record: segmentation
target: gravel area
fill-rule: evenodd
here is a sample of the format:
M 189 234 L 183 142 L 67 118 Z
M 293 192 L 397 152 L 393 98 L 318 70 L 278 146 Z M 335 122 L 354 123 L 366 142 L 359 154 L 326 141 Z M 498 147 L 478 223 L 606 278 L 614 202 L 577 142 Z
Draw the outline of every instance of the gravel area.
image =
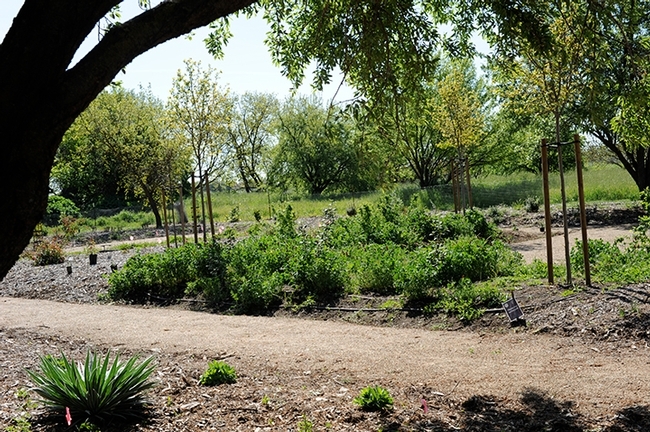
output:
M 0 296 L 21 297 L 35 299 L 45 299 L 75 303 L 98 303 L 98 295 L 105 294 L 108 288 L 107 277 L 112 272 L 111 265 L 121 268 L 131 256 L 137 253 L 144 253 L 162 251 L 162 247 L 134 249 L 100 252 L 96 265 L 90 265 L 88 256 L 80 254 L 68 256 L 65 263 L 37 267 L 29 259 L 22 259 L 17 262 L 0 284 Z M 72 273 L 68 274 L 67 267 L 72 266 Z

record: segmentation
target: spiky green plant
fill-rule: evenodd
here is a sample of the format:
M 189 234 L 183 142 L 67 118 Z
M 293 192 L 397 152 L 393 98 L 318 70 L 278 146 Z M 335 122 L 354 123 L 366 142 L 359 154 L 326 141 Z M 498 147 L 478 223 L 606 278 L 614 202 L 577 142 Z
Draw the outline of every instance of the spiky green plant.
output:
M 358 396 L 352 400 L 365 411 L 380 411 L 392 408 L 393 404 L 393 399 L 388 390 L 380 386 L 370 386 L 361 390 L 359 396 Z
M 110 360 L 110 351 L 103 357 L 99 354 L 88 351 L 84 362 L 76 364 L 62 353 L 60 359 L 49 355 L 40 357 L 40 371 L 26 371 L 35 385 L 34 391 L 43 398 L 40 401 L 53 411 L 64 412 L 68 407 L 73 419 L 98 421 L 102 422 L 116 418 L 124 419 L 141 416 L 145 401 L 143 393 L 156 384 L 148 379 L 156 367 L 152 364 L 153 357 L 148 357 L 140 363 L 137 355 L 124 362 L 120 361 L 119 354 L 115 354 L 113 361 Z

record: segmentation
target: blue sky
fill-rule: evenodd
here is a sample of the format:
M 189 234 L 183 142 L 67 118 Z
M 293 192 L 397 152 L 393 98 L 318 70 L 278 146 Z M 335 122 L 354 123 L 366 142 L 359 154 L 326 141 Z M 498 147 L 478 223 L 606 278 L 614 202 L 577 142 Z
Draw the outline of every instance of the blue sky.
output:
M 126 69 L 126 74 L 121 73 L 115 78 L 121 81 L 126 88 L 136 88 L 140 85 L 151 86 L 153 93 L 161 99 L 166 100 L 174 77 L 178 69 L 183 69 L 183 60 L 190 58 L 201 61 L 204 66 L 210 65 L 221 72 L 220 83 L 236 93 L 251 91 L 274 93 L 281 98 L 289 95 L 291 87 L 290 81 L 283 77 L 279 68 L 273 65 L 264 41 L 267 25 L 261 18 L 248 19 L 242 17 L 231 20 L 231 28 L 233 36 L 225 50 L 225 57 L 221 60 L 214 60 L 204 47 L 203 40 L 207 34 L 207 28 L 195 30 L 192 40 L 182 37 L 165 43 L 139 56 Z M 23 0 L 0 0 L 0 40 L 4 37 L 18 11 L 23 4 Z M 136 0 L 126 0 L 122 6 L 123 20 L 140 12 Z M 340 82 L 339 76 L 337 81 L 325 89 L 321 95 L 325 100 L 333 97 Z M 97 33 L 93 32 L 82 46 L 81 52 L 87 52 L 97 41 Z M 338 94 L 336 100 L 341 101 L 351 98 L 353 93 L 350 88 L 344 87 Z M 308 94 L 312 92 L 309 80 L 299 89 L 300 93 Z

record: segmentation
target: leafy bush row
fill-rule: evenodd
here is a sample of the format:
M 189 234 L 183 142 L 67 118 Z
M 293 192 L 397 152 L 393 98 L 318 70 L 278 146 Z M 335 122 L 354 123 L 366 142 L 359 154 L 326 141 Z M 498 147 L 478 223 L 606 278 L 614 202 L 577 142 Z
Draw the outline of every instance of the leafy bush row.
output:
M 450 298 L 464 299 L 469 291 L 460 281 L 473 282 L 511 274 L 521 265 L 521 257 L 507 248 L 501 241 L 494 239 L 496 230 L 480 213 L 469 212 L 467 216 L 453 215 L 437 217 L 417 208 L 404 209 L 387 198 L 375 209 L 365 207 L 354 217 L 333 220 L 315 232 L 300 232 L 296 230 L 295 217 L 290 207 L 279 216 L 275 226 L 263 229 L 258 226 L 249 237 L 230 245 L 216 242 L 204 245 L 188 245 L 159 254 L 136 256 L 130 259 L 122 270 L 110 275 L 110 298 L 141 302 L 152 296 L 174 299 L 187 295 L 202 296 L 215 306 L 232 304 L 238 312 L 259 313 L 278 307 L 281 303 L 299 305 L 330 302 L 345 293 L 373 293 L 383 295 L 402 295 L 407 302 L 433 303 L 440 307 L 467 317 L 471 315 L 449 305 Z M 474 308 L 491 305 L 496 297 L 484 298 L 477 294 L 478 301 L 464 302 Z

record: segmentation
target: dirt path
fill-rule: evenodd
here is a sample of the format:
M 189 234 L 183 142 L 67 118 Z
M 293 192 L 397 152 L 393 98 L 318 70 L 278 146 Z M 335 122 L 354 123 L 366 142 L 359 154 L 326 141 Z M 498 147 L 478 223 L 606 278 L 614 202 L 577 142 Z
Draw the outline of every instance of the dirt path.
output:
M 514 399 L 527 388 L 543 392 L 555 399 L 575 401 L 577 410 L 605 412 L 646 403 L 650 392 L 650 350 L 644 346 L 624 348 L 598 349 L 567 337 L 523 334 L 512 331 L 504 334 L 486 334 L 369 327 L 339 322 L 241 316 L 224 316 L 179 310 L 134 308 L 121 306 L 76 304 L 14 298 L 0 298 L 0 329 L 19 329 L 137 351 L 160 350 L 164 352 L 195 354 L 209 358 L 228 352 L 232 357 L 258 361 L 278 370 L 301 371 L 305 374 L 328 374 L 333 377 L 351 377 L 368 382 L 396 381 L 405 386 L 424 384 L 442 393 L 468 396 L 485 394 Z

